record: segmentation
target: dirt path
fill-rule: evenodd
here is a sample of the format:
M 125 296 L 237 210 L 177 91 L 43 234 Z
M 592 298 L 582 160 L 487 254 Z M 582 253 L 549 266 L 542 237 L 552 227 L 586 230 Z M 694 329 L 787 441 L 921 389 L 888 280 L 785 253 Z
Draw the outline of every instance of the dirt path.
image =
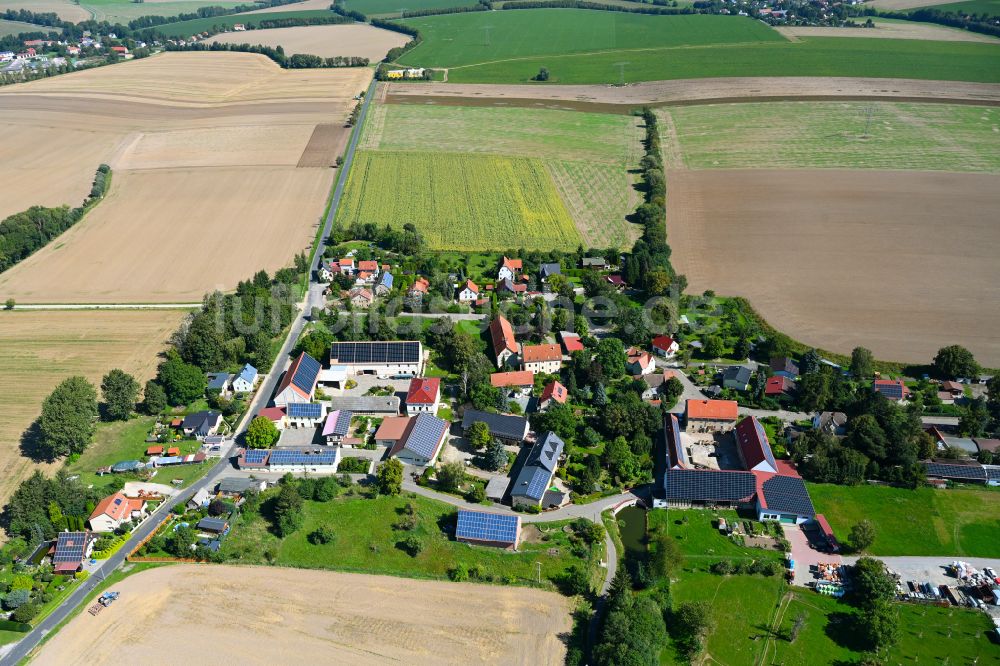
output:
M 199 565 L 173 565 L 138 573 L 113 588 L 121 593 L 120 599 L 96 617 L 82 611 L 45 646 L 33 662 L 42 665 L 147 663 L 170 664 L 219 663 L 224 664 L 327 663 L 374 664 L 562 664 L 566 648 L 558 637 L 571 629 L 569 600 L 554 593 L 522 588 L 422 581 L 388 577 L 278 568 Z

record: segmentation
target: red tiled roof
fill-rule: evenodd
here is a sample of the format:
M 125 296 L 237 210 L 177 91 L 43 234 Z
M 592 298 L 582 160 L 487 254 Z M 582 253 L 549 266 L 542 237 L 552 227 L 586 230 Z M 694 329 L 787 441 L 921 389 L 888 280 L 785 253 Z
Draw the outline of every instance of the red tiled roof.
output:
M 655 337 L 652 341 L 651 346 L 656 349 L 667 351 L 674 345 L 675 341 L 669 336 L 662 335 Z
M 562 342 L 565 350 L 567 354 L 571 354 L 572 352 L 584 350 L 584 346 L 580 338 L 576 336 L 571 336 L 569 337 L 563 337 Z
M 544 403 L 548 400 L 552 399 L 561 404 L 565 403 L 568 396 L 566 388 L 559 381 L 554 381 L 546 385 L 541 396 L 540 401 Z
M 164 447 L 162 446 L 151 446 L 147 448 L 146 452 L 146 456 L 159 455 L 163 453 Z
M 117 492 L 102 499 L 95 508 L 90 517 L 92 519 L 105 515 L 116 521 L 122 521 L 131 514 L 130 502 L 121 492 Z
M 550 361 L 561 361 L 562 357 L 562 353 L 559 345 L 551 344 L 541 344 L 537 345 L 524 345 L 521 352 L 523 363 Z
M 354 262 L 353 258 L 341 258 L 338 263 L 341 268 L 346 267 L 354 268 Z
M 781 395 L 788 391 L 790 391 L 793 385 L 792 381 L 786 377 L 779 375 L 775 375 L 767 379 L 765 390 L 765 395 Z
M 384 418 L 375 434 L 375 440 L 388 440 L 399 441 L 404 439 L 412 420 L 410 416 L 389 416 Z
M 517 352 L 517 345 L 511 325 L 502 315 L 498 315 L 490 324 L 489 327 L 493 348 L 494 356 L 498 356 L 505 350 L 515 353 Z
M 411 291 L 417 291 L 422 293 L 426 293 L 429 287 L 429 283 L 424 277 L 419 277 L 410 288 Z
M 167 452 L 166 452 L 168 456 L 176 456 L 180 454 L 180 449 L 177 447 L 172 447 L 167 449 Z
M 618 286 L 623 286 L 626 284 L 624 280 L 620 275 L 615 274 L 607 276 L 606 280 L 613 285 Z
M 479 293 L 479 288 L 472 280 L 467 280 L 465 288 L 477 294 Z
M 358 262 L 358 266 L 359 270 L 364 271 L 373 272 L 377 272 L 379 268 L 377 261 L 373 260 L 364 260 Z
M 524 386 L 533 386 L 534 376 L 530 371 L 513 371 L 511 372 L 503 372 L 491 374 L 490 379 L 492 386 L 497 387 Z
M 262 409 L 258 412 L 258 416 L 261 416 L 267 418 L 272 421 L 277 421 L 283 419 L 286 413 L 284 407 L 269 407 Z
M 627 362 L 630 364 L 638 363 L 641 368 L 645 369 L 653 359 L 649 353 L 635 347 L 630 347 L 627 351 Z
M 794 464 L 788 461 L 778 459 L 780 460 L 776 460 L 776 466 L 778 474 L 782 476 L 787 476 L 797 478 L 801 478 Z
M 440 378 L 413 378 L 410 382 L 408 392 L 406 398 L 406 404 L 434 404 L 439 394 L 440 382 Z
M 728 400 L 711 400 L 704 399 L 700 400 L 687 400 L 686 407 L 686 412 L 687 418 L 727 420 L 734 421 L 738 418 L 738 405 L 736 401 Z
M 507 258 L 509 257 L 504 256 L 502 260 L 502 266 L 508 268 L 512 270 L 521 270 L 523 266 L 523 263 L 521 259 Z
M 744 462 L 748 469 L 752 469 L 763 462 L 770 466 L 767 454 L 770 450 L 770 445 L 762 425 L 752 416 L 748 416 L 739 422 L 735 429 L 737 444 Z

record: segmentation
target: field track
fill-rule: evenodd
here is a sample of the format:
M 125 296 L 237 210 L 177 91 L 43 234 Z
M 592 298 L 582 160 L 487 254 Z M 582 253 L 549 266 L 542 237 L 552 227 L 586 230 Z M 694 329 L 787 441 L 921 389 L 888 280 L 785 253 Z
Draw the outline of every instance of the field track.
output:
M 160 654 L 171 656 L 152 660 L 175 664 L 203 662 L 209 653 L 216 663 L 262 664 L 295 662 L 358 664 L 532 664 L 540 666 L 562 665 L 566 649 L 560 637 L 571 630 L 569 600 L 555 593 L 532 589 L 269 567 L 174 565 L 141 572 L 117 585 L 122 597 L 96 619 L 81 611 L 43 648 L 33 662 L 41 665 L 143 663 Z M 218 611 L 210 623 L 203 618 L 205 607 Z
M 774 327 L 805 343 L 848 354 L 855 345 L 870 347 L 878 358 L 903 362 L 929 362 L 938 348 L 951 344 L 964 344 L 988 367 L 1000 366 L 1000 309 L 984 305 L 1000 303 L 1000 227 L 983 211 L 1000 210 L 1000 175 L 816 169 L 762 170 L 670 170 L 667 175 L 667 232 L 675 268 L 688 277 L 692 294 L 704 289 L 748 297 L 756 308 Z
M 1000 105 L 1000 84 L 902 79 L 795 77 L 762 77 L 740 78 L 728 77 L 649 82 L 617 87 L 602 85 L 566 85 L 550 86 L 434 83 L 420 85 L 391 83 L 385 85 L 387 103 L 442 104 L 555 108 L 603 113 L 627 113 L 631 108 L 644 105 L 688 105 L 755 101 L 888 100 L 987 105 Z

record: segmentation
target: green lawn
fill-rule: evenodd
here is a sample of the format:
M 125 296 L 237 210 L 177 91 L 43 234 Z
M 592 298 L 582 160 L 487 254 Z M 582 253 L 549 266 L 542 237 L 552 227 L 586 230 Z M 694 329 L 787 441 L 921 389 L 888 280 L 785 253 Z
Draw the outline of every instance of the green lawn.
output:
M 961 105 L 870 102 L 773 102 L 769 103 L 727 104 L 661 109 L 662 114 L 669 114 L 676 132 L 676 150 L 681 156 L 686 167 L 694 169 L 727 168 L 839 168 L 902 169 L 989 172 L 1000 172 L 1000 109 Z M 663 141 L 672 140 L 664 122 Z
M 242 23 L 250 30 L 258 25 L 262 21 L 267 21 L 292 18 L 307 18 L 336 16 L 333 12 L 326 10 L 291 10 L 258 14 L 238 14 L 214 17 L 194 19 L 161 25 L 155 28 L 170 37 L 186 38 L 198 33 L 211 30 L 214 26 L 230 28 L 237 23 Z M 252 34 L 248 31 L 246 41 L 253 42 Z M 159 7 L 164 5 L 154 4 L 145 6 Z
M 991 16 L 1000 16 L 1000 0 L 968 0 L 970 1 L 933 5 L 923 8 L 930 9 L 935 9 L 945 12 L 963 13 L 973 15 L 980 15 L 985 14 Z
M 608 51 L 618 51 L 615 62 L 622 60 L 621 51 L 685 46 L 786 41 L 781 35 L 762 23 L 743 17 L 730 17 L 714 15 L 658 16 L 570 9 L 534 9 L 468 13 L 410 19 L 403 22 L 420 30 L 423 42 L 400 58 L 402 64 L 451 68 L 517 58 Z M 649 55 L 636 52 L 623 59 L 642 59 Z M 537 65 L 528 77 L 538 72 Z
M 377 15 L 390 15 L 399 16 L 399 12 L 404 9 L 411 12 L 420 10 L 471 6 L 477 3 L 470 0 L 344 0 L 343 5 L 346 9 L 360 12 L 368 16 Z
M 996 538 L 1000 525 L 1000 491 L 968 488 L 941 490 L 922 488 L 914 490 L 875 486 L 850 487 L 825 484 L 809 484 L 809 491 L 817 511 L 826 516 L 839 539 L 845 541 L 852 525 L 865 518 L 874 522 L 877 537 L 869 551 L 876 555 L 929 555 L 981 557 L 1000 557 L 1000 539 Z
M 727 537 L 721 535 L 714 522 L 721 517 L 731 523 L 735 520 L 740 520 L 735 510 L 716 511 L 692 509 L 671 509 L 667 510 L 654 510 L 648 513 L 648 530 L 651 535 L 660 530 L 665 530 L 674 537 L 688 561 L 688 568 L 706 568 L 714 562 L 724 559 L 730 560 L 745 559 L 782 559 L 783 555 L 781 552 L 740 546 Z
M 581 238 L 543 163 L 538 159 L 447 153 L 377 152 L 359 151 L 351 170 L 336 221 L 343 228 L 373 220 L 396 227 L 411 222 L 423 233 L 431 249 L 497 250 L 514 247 L 537 249 L 565 249 L 578 246 Z
M 640 122 L 633 116 L 541 109 L 382 104 L 375 107 L 365 127 L 361 145 L 365 150 L 421 153 L 486 154 L 536 158 L 540 160 L 586 244 L 593 247 L 629 246 L 639 234 L 639 228 L 626 220 L 640 201 L 629 171 L 636 168 L 642 153 Z M 420 188 L 421 196 L 428 189 L 437 200 L 449 192 L 437 190 L 437 180 L 426 180 Z M 382 198 L 381 190 L 377 189 L 365 195 Z
M 113 23 L 119 22 L 124 24 L 131 20 L 145 16 L 154 16 L 173 17 L 181 14 L 192 13 L 203 7 L 221 7 L 230 8 L 254 3 L 247 1 L 221 0 L 182 0 L 162 2 L 136 2 L 132 0 L 80 0 L 79 5 L 94 14 L 95 20 Z
M 549 68 L 551 82 L 570 84 L 611 84 L 619 82 L 619 62 L 626 62 L 624 80 L 628 83 L 646 81 L 711 77 L 784 76 L 829 76 L 877 77 L 1000 83 L 1000 45 L 982 43 L 884 39 L 826 38 L 801 38 L 799 42 L 764 42 L 753 44 L 718 44 L 708 50 L 696 47 L 668 48 L 629 52 L 617 51 L 589 54 L 553 55 L 501 61 L 449 70 L 449 81 L 459 83 L 507 83 L 526 82 L 543 67 Z M 415 48 L 412 56 L 415 61 L 420 50 Z
M 421 578 L 446 579 L 449 569 L 461 563 L 468 567 L 479 566 L 487 576 L 510 577 L 509 582 L 517 584 L 532 584 L 536 577 L 536 562 L 540 562 L 543 583 L 559 577 L 571 564 L 584 562 L 570 552 L 569 535 L 561 529 L 568 521 L 539 524 L 549 541 L 522 542 L 521 552 L 513 553 L 494 548 L 473 546 L 453 541 L 447 533 L 453 524 L 455 509 L 449 505 L 414 495 L 370 499 L 357 495 L 346 495 L 325 503 L 306 501 L 304 526 L 282 541 L 269 532 L 267 521 L 256 514 L 242 517 L 223 546 L 223 552 L 230 561 L 255 564 L 265 563 L 265 551 L 272 553 L 274 564 L 304 568 L 317 568 Z M 307 539 L 308 534 L 321 526 L 332 528 L 336 534 L 335 542 L 324 545 L 313 545 Z M 416 535 L 425 544 L 423 549 L 415 558 L 397 547 L 397 543 L 410 534 Z M 410 532 L 393 528 L 403 518 L 403 508 L 410 502 L 417 511 L 417 526 Z M 603 578 L 603 571 L 595 565 L 603 553 L 603 543 L 594 548 L 590 565 L 595 585 Z M 523 535 L 537 534 L 534 527 L 524 526 Z

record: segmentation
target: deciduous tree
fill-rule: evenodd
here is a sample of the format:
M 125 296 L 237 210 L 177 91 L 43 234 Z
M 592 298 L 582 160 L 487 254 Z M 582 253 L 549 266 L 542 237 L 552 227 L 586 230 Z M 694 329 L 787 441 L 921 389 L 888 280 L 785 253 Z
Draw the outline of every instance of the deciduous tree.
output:
M 38 423 L 40 435 L 40 448 L 43 453 L 52 459 L 74 453 L 79 453 L 86 449 L 92 439 L 95 427 L 95 420 L 98 414 L 96 390 L 83 376 L 73 376 L 60 383 L 44 401 Z
M 126 420 L 130 417 L 137 401 L 140 387 L 138 381 L 131 375 L 120 369 L 113 369 L 102 378 L 101 388 L 105 406 L 105 413 L 109 420 Z
M 376 473 L 376 486 L 380 494 L 387 495 L 397 495 L 401 492 L 403 476 L 403 465 L 397 458 L 391 458 L 379 466 Z
M 252 420 L 247 429 L 245 436 L 245 440 L 248 447 L 254 449 L 264 449 L 272 447 L 277 441 L 280 436 L 280 433 L 275 425 L 269 418 L 262 416 L 257 416 Z

